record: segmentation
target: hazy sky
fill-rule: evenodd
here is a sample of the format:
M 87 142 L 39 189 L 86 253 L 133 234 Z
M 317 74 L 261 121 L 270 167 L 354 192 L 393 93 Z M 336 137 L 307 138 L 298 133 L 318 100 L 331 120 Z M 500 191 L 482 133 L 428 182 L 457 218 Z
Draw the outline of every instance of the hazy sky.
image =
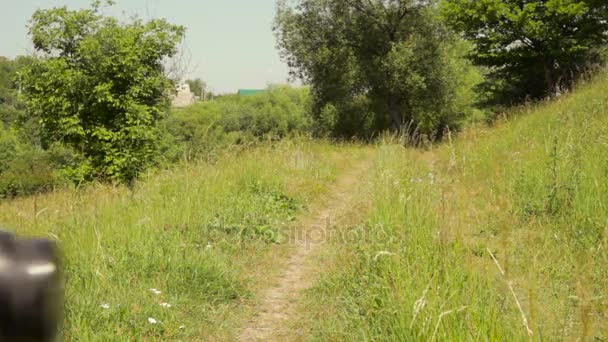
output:
M 263 88 L 269 83 L 287 83 L 287 67 L 279 58 L 271 28 L 275 9 L 275 0 L 117 0 L 115 5 L 106 12 L 123 19 L 136 14 L 145 19 L 154 18 L 165 18 L 173 23 L 187 27 L 187 36 L 184 46 L 190 61 L 190 76 L 203 78 L 215 92 L 234 92 L 240 88 Z M 0 14 L 0 56 L 12 57 L 33 52 L 25 26 L 35 9 L 67 5 L 71 8 L 88 7 L 92 0 L 8 0 L 11 5 L 3 4 Z

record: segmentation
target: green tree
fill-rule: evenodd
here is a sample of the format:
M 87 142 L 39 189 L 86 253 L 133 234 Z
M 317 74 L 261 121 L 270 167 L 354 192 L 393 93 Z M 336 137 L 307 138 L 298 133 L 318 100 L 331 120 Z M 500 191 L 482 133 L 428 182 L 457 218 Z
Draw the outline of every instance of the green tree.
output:
M 601 49 L 608 40 L 608 3 L 604 0 L 536 0 L 532 1 L 512 0 L 445 0 L 443 6 L 444 16 L 456 29 L 464 33 L 465 38 L 474 42 L 475 50 L 471 56 L 474 63 L 490 68 L 490 77 L 493 86 L 505 92 L 507 101 L 518 100 L 526 97 L 541 98 L 554 93 L 561 87 L 570 88 L 578 76 L 600 61 Z
M 24 104 L 19 100 L 18 95 L 17 75 L 18 71 L 31 64 L 34 59 L 31 57 L 20 56 L 13 60 L 0 56 L 0 124 L 7 128 L 15 123 L 20 114 L 24 109 Z
M 437 17 L 434 1 L 396 0 L 299 0 L 294 6 L 285 1 L 279 2 L 275 24 L 275 31 L 282 55 L 291 69 L 292 76 L 310 84 L 313 101 L 313 114 L 320 125 L 325 126 L 331 133 L 345 136 L 368 135 L 383 129 L 401 130 L 407 128 L 410 134 L 421 133 L 432 138 L 439 138 L 448 126 L 456 126 L 462 117 L 463 111 L 454 105 L 455 93 L 461 81 L 449 58 L 453 55 L 455 38 L 452 34 L 443 28 Z
M 130 181 L 152 163 L 159 134 L 158 123 L 165 111 L 173 85 L 164 75 L 163 61 L 177 52 L 177 45 L 182 39 L 186 29 L 163 20 L 153 20 L 145 22 L 135 18 L 130 22 L 124 23 L 100 13 L 100 2 L 94 2 L 92 8 L 72 11 L 64 7 L 36 11 L 32 16 L 29 27 L 34 48 L 44 56 L 22 72 L 20 77 L 23 92 L 28 105 L 28 117 L 37 119 L 41 126 L 43 145 L 50 146 L 54 141 L 66 144 L 83 155 L 87 161 L 78 171 L 88 178 L 116 181 Z

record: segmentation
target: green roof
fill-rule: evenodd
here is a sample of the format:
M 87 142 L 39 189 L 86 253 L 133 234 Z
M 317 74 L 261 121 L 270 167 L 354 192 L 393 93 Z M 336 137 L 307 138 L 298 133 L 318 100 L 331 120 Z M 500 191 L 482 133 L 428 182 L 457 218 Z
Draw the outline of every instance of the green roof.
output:
M 266 92 L 266 90 L 262 89 L 239 89 L 238 91 L 238 95 L 243 96 L 249 96 L 258 94 Z

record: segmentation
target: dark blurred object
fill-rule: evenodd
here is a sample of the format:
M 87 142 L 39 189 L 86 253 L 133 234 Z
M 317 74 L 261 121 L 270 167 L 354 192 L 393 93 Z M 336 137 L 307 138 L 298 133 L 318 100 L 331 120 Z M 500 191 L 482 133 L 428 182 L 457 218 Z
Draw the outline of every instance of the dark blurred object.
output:
M 10 233 L 0 231 L 0 342 L 47 342 L 55 341 L 62 321 L 63 291 L 59 253 L 56 244 L 52 241 L 44 239 L 19 239 Z

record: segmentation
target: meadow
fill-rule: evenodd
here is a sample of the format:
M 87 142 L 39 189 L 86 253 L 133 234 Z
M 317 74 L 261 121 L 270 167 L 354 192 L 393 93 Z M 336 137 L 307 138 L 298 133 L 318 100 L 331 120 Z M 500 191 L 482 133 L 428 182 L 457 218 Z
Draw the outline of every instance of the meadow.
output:
M 305 212 L 310 202 L 324 192 L 326 188 L 359 154 L 357 146 L 340 146 L 303 139 L 295 139 L 273 144 L 265 144 L 249 149 L 232 148 L 221 153 L 213 163 L 199 162 L 183 163 L 166 170 L 145 176 L 132 190 L 123 186 L 96 185 L 64 189 L 51 193 L 0 202 L 0 220 L 6 228 L 22 236 L 42 236 L 57 240 L 63 252 L 66 289 L 64 340 L 109 341 L 141 339 L 148 340 L 203 340 L 210 337 L 230 339 L 242 312 L 238 307 L 249 301 L 275 270 L 273 266 L 287 251 L 287 227 L 297 214 Z
M 513 108 L 492 124 L 471 124 L 458 134 L 448 134 L 442 144 L 414 147 L 398 136 L 385 134 L 371 144 L 350 144 L 311 139 L 286 131 L 283 140 L 264 139 L 264 134 L 203 150 L 205 139 L 215 139 L 197 120 L 211 120 L 200 112 L 229 105 L 229 101 L 196 106 L 177 113 L 172 124 L 180 155 L 168 167 L 150 171 L 131 186 L 92 183 L 63 187 L 51 192 L 0 201 L 0 223 L 22 236 L 45 236 L 58 242 L 63 252 L 66 292 L 63 340 L 149 340 L 234 340 L 245 323 L 253 317 L 266 289 L 275 286 L 293 251 L 290 226 L 310 214 L 310 207 L 322 208 L 333 184 L 356 165 L 369 167 L 355 181 L 361 190 L 343 206 L 352 206 L 349 219 L 339 221 L 306 266 L 320 270 L 320 275 L 303 294 L 293 293 L 297 314 L 286 322 L 293 339 L 334 340 L 604 340 L 608 335 L 608 207 L 608 121 L 607 75 L 602 76 L 555 100 Z M 219 127 L 221 136 L 230 136 L 230 115 Z M 243 101 L 257 109 L 256 99 Z M 255 122 L 264 122 L 264 116 L 253 116 Z M 240 127 L 233 132 L 242 138 Z
M 606 95 L 608 80 L 605 75 L 554 101 L 526 106 L 510 111 L 493 127 L 483 125 L 468 128 L 457 137 L 424 151 L 404 147 L 399 139 L 386 139 L 378 144 L 379 156 L 369 184 L 372 203 L 368 218 L 347 230 L 361 233 L 366 239 L 336 239 L 325 254 L 329 261 L 326 273 L 317 286 L 308 291 L 301 318 L 316 340 L 588 340 L 605 340 L 608 335 L 608 213 L 608 149 L 608 99 Z
M 41 237 L 56 241 L 61 253 L 61 267 L 30 257 L 38 252 L 25 245 L 4 245 L 0 300 L 8 303 L 1 314 L 0 339 L 24 338 L 56 325 L 53 316 L 30 322 L 30 312 L 47 314 L 42 283 L 61 269 L 65 296 L 60 340 L 73 341 L 444 341 L 608 340 L 608 2 L 596 0 L 497 1 L 443 0 L 316 0 L 276 1 L 273 20 L 241 4 L 240 11 L 223 14 L 218 5 L 171 7 L 171 16 L 184 24 L 138 14 L 110 0 L 91 2 L 88 8 L 49 3 L 34 10 L 27 22 L 27 41 L 15 41 L 0 59 L 0 228 L 22 237 Z M 220 59 L 192 55 L 192 61 L 205 61 L 203 74 L 221 78 L 182 80 L 186 74 L 193 78 L 187 42 L 203 55 L 222 54 Z M 199 35 L 203 17 L 190 15 L 202 11 L 214 17 L 213 41 Z M 228 91 L 267 84 L 267 89 L 214 94 L 207 81 Z M 275 45 L 257 43 L 254 36 L 273 33 Z M 192 104 L 178 109 L 172 100 L 184 97 Z M 302 86 L 272 85 L 270 79 L 294 82 Z M 254 56 L 266 48 L 275 58 Z M 11 6 L 6 15 L 22 19 Z

